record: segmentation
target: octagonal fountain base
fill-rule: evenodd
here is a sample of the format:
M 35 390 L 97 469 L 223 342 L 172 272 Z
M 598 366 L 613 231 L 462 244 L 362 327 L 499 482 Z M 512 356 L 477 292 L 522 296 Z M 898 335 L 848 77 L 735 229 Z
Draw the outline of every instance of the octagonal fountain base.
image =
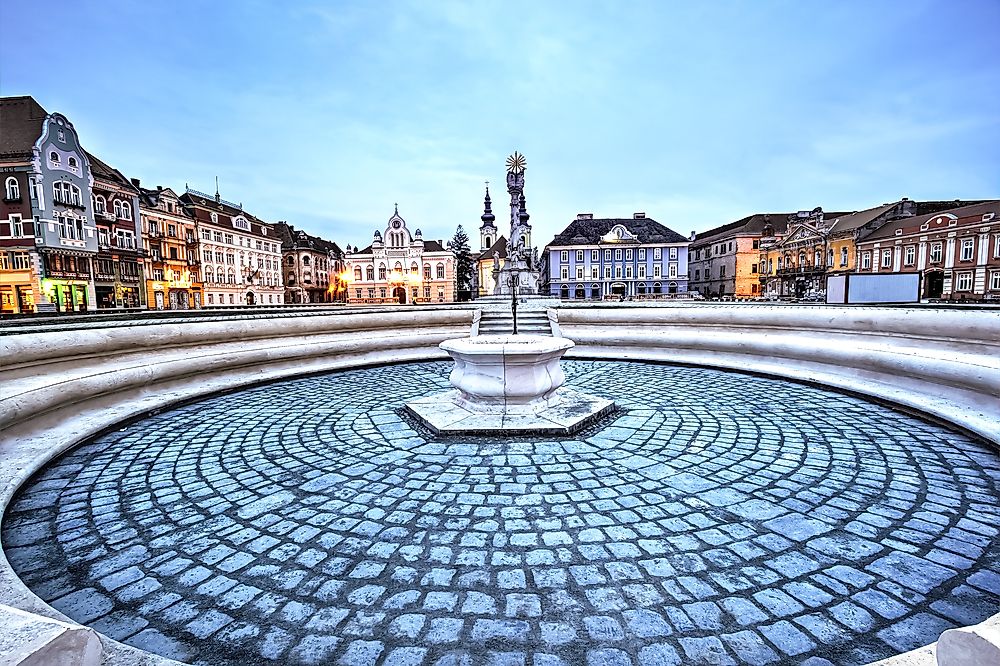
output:
M 406 404 L 407 410 L 436 434 L 504 435 L 535 434 L 567 435 L 573 434 L 614 410 L 614 401 L 562 387 L 565 377 L 559 365 L 560 357 L 575 344 L 569 339 L 529 335 L 481 336 L 442 342 L 440 347 L 449 352 L 456 363 L 449 378 L 455 389 L 415 400 Z

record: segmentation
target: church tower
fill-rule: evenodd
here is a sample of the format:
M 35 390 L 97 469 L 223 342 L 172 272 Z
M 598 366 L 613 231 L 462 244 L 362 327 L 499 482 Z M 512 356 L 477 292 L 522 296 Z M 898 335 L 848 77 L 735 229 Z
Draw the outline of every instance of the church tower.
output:
M 482 223 L 480 227 L 481 252 L 484 252 L 490 248 L 497 239 L 498 235 L 495 225 L 495 217 L 491 209 L 491 201 L 487 183 L 484 205 L 484 212 L 481 217 Z

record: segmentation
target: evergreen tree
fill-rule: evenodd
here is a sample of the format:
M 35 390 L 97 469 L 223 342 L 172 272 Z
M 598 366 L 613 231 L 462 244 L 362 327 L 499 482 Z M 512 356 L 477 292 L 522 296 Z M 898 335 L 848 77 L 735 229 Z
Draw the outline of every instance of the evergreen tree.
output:
M 461 224 L 457 228 L 454 236 L 448 243 L 448 249 L 455 254 L 456 262 L 455 276 L 456 280 L 456 300 L 469 300 L 471 296 L 471 286 L 474 270 L 473 259 L 468 237 Z

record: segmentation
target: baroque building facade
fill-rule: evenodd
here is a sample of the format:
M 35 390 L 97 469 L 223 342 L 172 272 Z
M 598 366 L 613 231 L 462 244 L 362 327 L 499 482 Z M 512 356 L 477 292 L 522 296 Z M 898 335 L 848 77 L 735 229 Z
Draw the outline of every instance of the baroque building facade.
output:
M 90 206 L 93 181 L 89 159 L 71 122 L 63 114 L 46 112 L 32 97 L 0 97 L 0 172 L 4 187 L 0 215 L 0 311 L 15 313 L 40 312 L 75 312 L 96 309 L 97 302 L 93 278 L 93 262 L 98 252 L 98 234 Z
M 894 221 L 873 232 L 858 243 L 858 273 L 918 273 L 921 277 L 921 298 L 957 301 L 1000 301 L 1000 200 L 981 203 Z
M 411 233 L 404 219 L 400 216 L 396 207 L 383 232 L 376 230 L 370 245 L 361 250 L 348 247 L 345 262 L 347 284 L 347 302 L 355 304 L 396 303 L 426 303 L 453 302 L 455 298 L 455 255 L 439 240 L 424 240 L 420 228 Z
M 273 226 L 282 244 L 283 273 L 286 303 L 322 303 L 343 302 L 346 298 L 346 285 L 343 280 L 344 264 L 344 252 L 336 243 L 307 233 L 283 221 L 278 221 Z
M 140 214 L 148 265 L 152 269 L 147 273 L 144 288 L 149 308 L 176 310 L 197 309 L 203 306 L 204 298 L 199 250 L 200 242 L 197 231 L 195 218 L 172 188 L 159 186 L 154 189 L 140 188 Z
M 787 223 L 788 213 L 763 213 L 749 216 L 735 222 L 696 234 L 689 247 L 689 289 L 709 298 L 731 298 L 742 299 L 759 297 L 761 293 L 760 275 L 760 240 L 768 228 L 771 233 L 783 234 Z
M 122 173 L 88 152 L 93 178 L 91 209 L 94 214 L 98 238 L 98 252 L 93 265 L 95 295 L 98 309 L 145 307 L 147 301 L 144 285 L 144 250 L 141 239 L 139 188 Z
M 284 292 L 281 276 L 281 241 L 270 225 L 243 210 L 242 205 L 223 200 L 217 191 L 214 196 L 188 188 L 180 198 L 194 216 L 200 254 L 205 301 L 203 305 L 210 307 L 277 305 L 284 303 Z
M 562 299 L 599 300 L 610 298 L 657 299 L 686 295 L 688 291 L 688 253 L 689 239 L 641 213 L 635 213 L 632 218 L 594 218 L 592 214 L 582 213 L 553 239 L 543 253 L 543 272 L 548 294 Z

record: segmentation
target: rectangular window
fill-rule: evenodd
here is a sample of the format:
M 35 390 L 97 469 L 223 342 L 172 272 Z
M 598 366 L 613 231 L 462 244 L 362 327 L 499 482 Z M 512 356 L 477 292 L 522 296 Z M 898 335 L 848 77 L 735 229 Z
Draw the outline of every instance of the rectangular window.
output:
M 884 268 L 890 268 L 892 265 L 892 251 L 888 249 L 882 250 L 882 259 L 881 266 Z
M 625 259 L 628 260 L 632 260 L 633 256 L 633 253 L 631 249 L 627 249 L 625 252 Z
M 576 253 L 576 261 L 579 262 L 583 262 L 584 260 L 584 251 L 582 250 L 577 250 Z
M 677 267 L 677 263 L 670 263 L 668 266 L 668 278 L 676 278 L 678 273 Z
M 657 247 L 653 249 L 653 256 L 654 260 L 660 260 L 662 257 L 662 248 Z
M 904 265 L 911 266 L 915 264 L 915 257 L 916 247 L 911 245 L 905 248 L 905 254 Z
M 719 275 L 720 279 L 725 278 L 726 276 L 726 266 L 724 265 L 720 266 L 720 270 Z
M 25 270 L 30 268 L 30 257 L 28 253 L 23 251 L 21 252 L 14 252 L 12 256 L 13 259 L 12 266 L 14 270 Z
M 592 266 L 591 269 L 591 279 L 595 280 L 599 279 L 599 267 L 597 266 Z
M 974 243 L 974 238 L 967 238 L 962 240 L 960 260 L 963 261 L 969 261 L 973 259 Z
M 221 243 L 223 240 L 223 236 L 221 232 L 215 231 L 214 233 L 213 231 L 213 236 L 214 242 Z
M 637 277 L 640 279 L 644 279 L 646 276 L 646 264 L 639 264 L 637 268 Z
M 758 272 L 758 264 L 755 263 L 751 265 L 751 273 L 753 274 L 757 274 Z
M 206 229 L 202 229 L 201 232 L 201 236 L 203 240 L 210 240 L 212 239 L 212 235 L 211 231 Z
M 568 262 L 568 251 L 563 249 L 560 253 L 560 260 L 563 264 L 564 263 Z
M 9 220 L 11 224 L 11 233 L 13 238 L 20 238 L 24 236 L 23 222 L 21 215 L 10 215 Z
M 848 249 L 846 246 L 841 248 L 840 266 L 843 267 L 847 266 L 848 262 Z
M 611 279 L 612 275 L 612 270 L 610 266 L 605 266 L 604 271 L 604 278 L 607 279 Z
M 233 234 L 225 234 L 224 239 L 225 237 L 225 243 L 230 244 L 230 245 L 234 243 L 234 238 Z
M 163 280 L 163 269 L 159 268 L 153 268 L 153 276 L 154 280 L 161 281 Z
M 643 262 L 646 258 L 646 252 L 645 248 L 641 248 L 637 250 L 638 254 L 638 259 Z
M 598 262 L 600 258 L 600 255 L 599 250 L 596 250 L 596 249 L 591 251 L 591 261 L 594 262 Z
M 759 249 L 759 239 L 755 239 L 752 243 L 752 249 L 757 250 L 755 249 Z
M 669 248 L 669 259 L 672 260 L 676 260 L 678 257 L 678 250 L 676 247 L 673 247 Z
M 172 224 L 168 224 L 167 231 L 168 235 L 171 237 L 176 237 L 176 226 Z
M 8 253 L 0 251 L 0 270 L 10 270 L 10 256 Z
M 620 249 L 615 249 L 615 253 L 614 256 L 615 260 L 621 260 L 622 258 L 622 250 Z
M 933 243 L 930 248 L 930 263 L 938 263 L 942 261 L 942 243 L 938 242 L 939 243 Z
M 990 290 L 1000 290 L 1000 271 L 992 271 L 990 278 Z
M 620 266 L 616 266 L 615 269 L 615 278 L 617 279 L 621 279 L 622 277 L 622 267 Z
M 696 281 L 700 280 L 700 273 L 701 273 L 700 269 L 696 269 L 694 273 L 694 278 Z
M 578 280 L 582 280 L 584 276 L 584 268 L 581 266 L 577 266 L 576 269 L 576 279 Z
M 631 279 L 633 275 L 632 276 L 632 271 L 633 267 L 630 265 L 626 265 L 625 270 L 625 278 L 627 279 Z
M 569 276 L 568 267 L 564 265 L 561 269 L 560 274 L 560 278 L 563 280 L 568 280 L 568 274 Z
M 957 275 L 956 286 L 956 291 L 971 291 L 973 283 L 973 274 L 970 272 L 964 272 Z
M 994 236 L 994 251 L 993 256 L 996 258 L 1000 258 L 1000 234 Z
M 656 278 L 660 278 L 661 276 L 661 265 L 656 263 L 653 267 L 653 277 Z

